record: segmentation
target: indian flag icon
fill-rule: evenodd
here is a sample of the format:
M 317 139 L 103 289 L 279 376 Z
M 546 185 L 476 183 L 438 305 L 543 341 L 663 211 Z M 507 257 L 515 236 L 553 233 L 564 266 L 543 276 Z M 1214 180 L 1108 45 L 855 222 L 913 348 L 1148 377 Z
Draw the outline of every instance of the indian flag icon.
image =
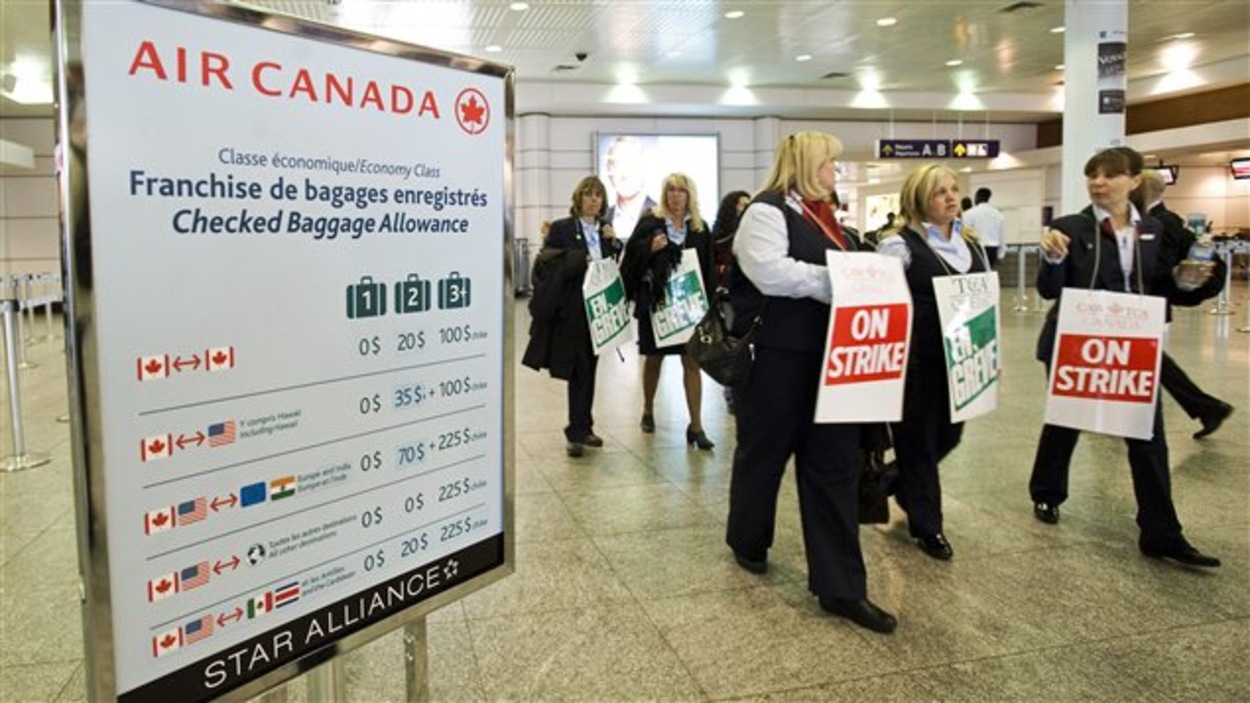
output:
M 269 486 L 270 500 L 277 500 L 295 495 L 296 490 L 295 486 L 296 480 L 293 474 L 269 481 Z

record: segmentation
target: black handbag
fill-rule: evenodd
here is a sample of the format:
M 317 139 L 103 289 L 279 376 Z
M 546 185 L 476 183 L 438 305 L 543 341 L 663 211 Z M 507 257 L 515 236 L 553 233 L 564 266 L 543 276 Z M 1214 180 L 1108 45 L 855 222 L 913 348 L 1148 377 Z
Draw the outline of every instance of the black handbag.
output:
M 861 470 L 858 488 L 858 524 L 880 524 L 889 522 L 888 496 L 894 493 L 898 472 L 896 462 L 885 463 L 885 454 L 892 444 L 888 426 L 883 423 L 870 423 L 863 426 L 860 446 L 857 451 Z
M 760 316 L 755 317 L 746 331 L 740 336 L 731 335 L 733 311 L 727 296 L 718 292 L 711 302 L 707 312 L 700 321 L 685 346 L 685 353 L 694 360 L 703 371 L 714 380 L 725 386 L 735 386 L 745 381 L 749 373 L 753 357 L 752 342 L 762 321 Z

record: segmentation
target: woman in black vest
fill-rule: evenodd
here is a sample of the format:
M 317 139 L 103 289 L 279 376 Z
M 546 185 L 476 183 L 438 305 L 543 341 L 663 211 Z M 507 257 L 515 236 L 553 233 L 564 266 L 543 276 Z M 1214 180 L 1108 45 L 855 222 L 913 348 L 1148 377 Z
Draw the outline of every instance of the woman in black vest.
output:
M 643 378 L 644 406 L 640 424 L 643 432 L 655 432 L 654 399 L 658 388 L 662 362 L 666 355 L 680 355 L 683 368 L 683 383 L 690 420 L 686 430 L 686 442 L 703 450 L 711 450 L 715 445 L 706 435 L 701 423 L 702 376 L 697 363 L 684 353 L 684 344 L 657 347 L 651 319 L 652 306 L 663 299 L 665 284 L 680 262 L 684 249 L 694 249 L 697 254 L 705 291 L 710 293 L 715 287 L 714 260 L 712 239 L 700 215 L 695 184 L 687 175 L 674 172 L 663 179 L 662 203 L 640 219 L 630 237 L 621 269 L 622 278 L 627 294 L 635 303 L 634 317 L 638 320 L 639 352 L 644 358 Z
M 903 420 L 891 426 L 899 471 L 896 499 L 908 516 L 909 531 L 926 555 L 948 561 L 954 552 L 944 534 L 938 464 L 961 442 L 963 423 L 952 423 L 943 338 L 933 281 L 935 277 L 984 272 L 989 269 L 985 251 L 969 232 L 964 232 L 959 217 L 961 209 L 957 175 L 950 169 L 935 163 L 918 168 L 907 177 L 900 192 L 900 211 L 895 230 L 883 236 L 877 251 L 902 259 L 913 300 L 913 321 L 905 382 Z
M 772 168 L 762 190 L 744 212 L 733 246 L 736 262 L 729 284 L 737 322 L 746 324 L 760 314 L 763 321 L 755 339 L 755 357 L 748 380 L 735 388 L 738 444 L 733 461 L 726 540 L 741 568 L 760 575 L 768 570 L 767 553 L 773 541 L 778 490 L 789 458 L 794 455 L 810 591 L 818 597 L 821 608 L 876 632 L 889 633 L 896 628 L 896 619 L 866 598 L 866 573 L 858 538 L 857 501 L 861 428 L 860 424 L 815 424 L 814 417 L 830 312 L 831 288 L 825 263 L 827 250 L 857 250 L 862 245 L 844 234 L 833 215 L 830 196 L 835 184 L 835 160 L 843 145 L 829 134 L 801 131 L 786 138 L 777 149 Z
M 1091 205 L 1079 213 L 1056 219 L 1040 241 L 1044 259 L 1037 276 L 1038 292 L 1043 298 L 1056 300 L 1048 314 L 1037 345 L 1037 358 L 1050 366 L 1063 290 L 1067 287 L 1096 289 L 1162 296 L 1177 304 L 1196 304 L 1197 300 L 1178 288 L 1172 269 L 1174 256 L 1159 253 L 1164 241 L 1164 227 L 1157 219 L 1141 213 L 1130 200 L 1130 194 L 1139 185 L 1143 164 L 1142 156 L 1128 147 L 1114 147 L 1099 152 L 1089 159 L 1084 168 Z M 1156 400 L 1152 439 L 1125 439 L 1138 511 L 1139 549 L 1147 557 L 1172 559 L 1185 565 L 1210 568 L 1221 566 L 1219 559 L 1196 550 L 1185 538 L 1172 500 L 1168 451 L 1160 405 Z M 1036 518 L 1051 525 L 1059 522 L 1059 506 L 1067 497 L 1069 465 L 1081 431 L 1047 423 L 1042 429 L 1029 486 Z

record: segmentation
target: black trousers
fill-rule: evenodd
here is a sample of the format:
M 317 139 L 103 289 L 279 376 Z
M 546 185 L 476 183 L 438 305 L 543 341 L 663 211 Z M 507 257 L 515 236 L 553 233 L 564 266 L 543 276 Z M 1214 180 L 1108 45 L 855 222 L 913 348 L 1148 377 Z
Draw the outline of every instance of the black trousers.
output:
M 593 430 L 592 408 L 593 404 L 598 357 L 594 355 L 588 341 L 585 349 L 578 355 L 573 372 L 567 384 L 568 410 L 568 424 L 564 431 L 568 442 L 582 442 Z
M 788 459 L 794 455 L 800 512 L 809 578 L 809 590 L 818 596 L 834 598 L 863 598 L 866 594 L 866 574 L 859 542 L 857 512 L 860 424 L 817 424 L 813 422 L 817 388 L 823 357 L 821 352 L 795 352 L 759 347 L 748 381 L 734 389 L 737 407 L 737 445 L 733 460 L 726 542 L 735 552 L 752 559 L 764 559 L 774 539 L 777 496 Z
M 991 269 L 995 269 L 999 256 L 1000 247 L 996 246 L 986 246 L 985 250 L 990 270 Z
M 1140 545 L 1164 549 L 1183 544 L 1182 530 L 1171 496 L 1169 461 L 1161 405 L 1156 403 L 1152 436 L 1151 440 L 1125 439 L 1136 501 L 1138 507 L 1136 521 L 1140 528 Z M 1029 485 L 1030 494 L 1034 502 L 1045 502 L 1058 506 L 1067 499 L 1071 459 L 1080 435 L 1080 430 L 1047 424 L 1042 428 Z
M 1165 352 L 1162 356 L 1160 375 L 1160 383 L 1164 388 L 1176 401 L 1191 419 L 1200 419 L 1218 412 L 1223 405 L 1222 401 L 1206 393 L 1193 382 L 1179 365 Z
M 916 537 L 935 535 L 943 531 L 943 520 L 939 464 L 962 441 L 963 423 L 952 424 L 949 405 L 949 390 L 943 361 L 937 358 L 918 361 L 917 368 L 908 370 L 902 422 L 891 424 L 895 453 L 899 471 L 896 498 L 899 505 L 907 513 L 909 533 Z

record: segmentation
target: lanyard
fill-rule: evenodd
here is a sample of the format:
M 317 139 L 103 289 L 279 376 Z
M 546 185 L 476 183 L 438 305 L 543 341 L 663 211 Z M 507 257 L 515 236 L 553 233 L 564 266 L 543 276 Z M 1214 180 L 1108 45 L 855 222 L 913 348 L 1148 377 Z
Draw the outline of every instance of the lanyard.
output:
M 809 208 L 805 202 L 800 198 L 799 203 L 807 220 L 817 225 L 824 235 L 842 251 L 846 251 L 847 248 L 842 233 L 834 231 Z

